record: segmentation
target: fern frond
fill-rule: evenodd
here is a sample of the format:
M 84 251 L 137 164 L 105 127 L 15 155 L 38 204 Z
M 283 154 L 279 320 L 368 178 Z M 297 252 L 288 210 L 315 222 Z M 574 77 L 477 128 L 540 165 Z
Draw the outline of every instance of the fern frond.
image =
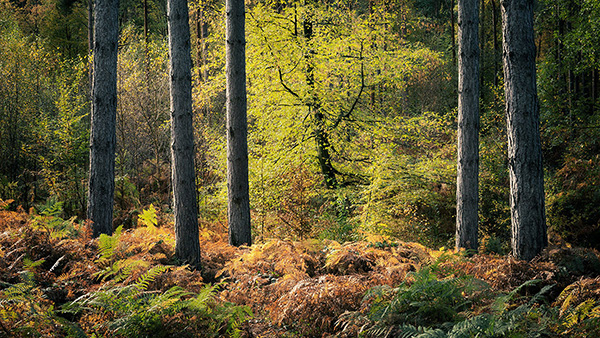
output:
M 100 278 L 101 281 L 106 281 L 110 279 L 113 284 L 121 282 L 131 277 L 135 270 L 144 268 L 148 267 L 150 263 L 144 260 L 127 259 L 125 260 L 118 260 L 101 270 L 93 274 L 95 277 Z
M 14 284 L 3 290 L 0 293 L 3 296 L 0 300 L 0 305 L 24 302 L 30 298 L 28 296 L 34 287 L 33 283 L 29 282 L 23 282 L 21 283 Z
M 403 324 L 398 326 L 394 329 L 397 331 L 396 336 L 400 338 L 410 338 L 415 337 L 425 332 L 425 329 L 422 327 L 417 327 L 413 325 L 407 324 Z
M 121 224 L 114 232 L 113 235 L 109 236 L 105 234 L 101 234 L 99 238 L 99 252 L 101 257 L 96 261 L 100 263 L 107 261 L 111 261 L 109 260 L 114 256 L 116 248 L 119 242 L 122 232 L 123 228 Z
M 414 337 L 417 338 L 448 338 L 448 337 L 447 333 L 440 329 L 424 329 L 424 332 Z
M 209 310 L 209 301 L 213 298 L 216 293 L 218 287 L 222 285 L 221 283 L 212 286 L 208 285 L 201 289 L 199 293 L 195 297 L 188 300 L 187 305 L 190 309 L 197 311 L 205 311 Z
M 148 271 L 138 278 L 135 285 L 139 290 L 143 291 L 147 290 L 149 284 L 153 282 L 157 277 L 170 269 L 170 266 L 158 265 L 148 270 Z
M 595 302 L 593 299 L 588 299 L 577 306 L 567 314 L 563 323 L 564 327 L 570 328 L 584 320 L 591 317 L 592 312 L 594 308 Z
M 547 293 L 556 285 L 552 284 L 550 285 L 546 285 L 531 298 L 528 303 L 531 305 L 535 304 L 540 303 L 545 299 L 547 294 Z
M 157 215 L 157 211 L 154 207 L 152 203 L 148 208 L 143 210 L 138 216 L 138 225 L 146 226 L 150 232 L 154 232 L 158 223 Z
M 186 305 L 181 303 L 181 299 L 184 297 L 193 295 L 193 293 L 186 291 L 182 288 L 178 286 L 174 286 L 166 291 L 156 296 L 152 297 L 148 304 L 148 312 L 160 313 L 164 311 L 171 310 L 178 311 Z
M 525 282 L 507 294 L 499 297 L 495 300 L 491 307 L 492 311 L 496 314 L 503 314 L 508 307 L 509 303 L 522 289 L 536 284 L 542 281 L 534 278 L 534 280 L 529 280 Z
M 493 333 L 493 329 L 494 321 L 493 317 L 487 314 L 482 314 L 457 323 L 454 325 L 448 334 L 448 336 L 452 338 L 473 337 L 483 337 Z

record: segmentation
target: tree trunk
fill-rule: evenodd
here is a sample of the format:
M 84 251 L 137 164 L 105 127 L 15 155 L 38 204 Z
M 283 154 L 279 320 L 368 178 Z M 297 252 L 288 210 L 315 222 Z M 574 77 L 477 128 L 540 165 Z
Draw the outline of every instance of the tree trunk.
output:
M 598 91 L 599 77 L 598 70 L 593 68 L 592 73 L 592 90 L 591 88 L 592 94 L 592 100 L 591 105 L 592 103 L 592 114 L 594 114 L 597 100 L 598 100 Z
M 175 254 L 179 260 L 196 268 L 200 268 L 200 256 L 197 201 L 196 197 L 194 163 L 194 146 L 191 83 L 191 57 L 190 36 L 187 0 L 168 0 L 167 7 L 169 39 L 170 72 L 171 128 L 172 147 L 171 151 L 172 165 L 172 178 L 174 202 L 175 230 L 176 241 Z
M 498 42 L 498 34 L 497 30 L 498 24 L 498 9 L 496 5 L 496 0 L 491 0 L 492 6 L 492 13 L 493 35 L 494 57 L 493 61 L 494 63 L 494 75 L 493 82 L 494 86 L 497 86 L 499 82 L 499 78 L 500 72 L 499 67 L 501 56 L 500 45 Z
M 90 175 L 89 173 L 87 216 L 93 223 L 93 235 L 98 237 L 101 233 L 111 234 L 113 230 L 112 224 L 113 212 L 116 132 L 117 88 L 118 21 L 119 0 L 97 0 L 94 7 L 94 41 L 91 124 L 90 147 Z
M 252 244 L 249 202 L 247 131 L 247 108 L 246 85 L 245 52 L 245 11 L 244 0 L 226 0 L 226 68 L 227 86 L 226 90 L 227 96 L 226 102 L 227 114 L 227 167 L 229 243 L 235 246 Z
M 478 0 L 458 0 L 458 74 L 459 78 L 458 89 L 458 140 L 457 191 L 456 248 L 478 249 L 478 200 L 479 142 L 479 49 L 478 41 L 479 5 Z
M 485 27 L 486 23 L 485 6 L 485 0 L 481 0 L 480 3 L 481 8 L 480 9 L 480 30 L 479 41 L 480 45 L 479 49 L 480 53 L 480 57 L 479 58 L 481 66 L 479 73 L 480 80 L 479 91 L 480 99 L 485 102 L 485 94 L 483 89 L 485 88 L 486 60 L 486 54 L 485 50 L 486 36 Z
M 455 0 L 451 0 L 450 13 L 451 19 L 450 23 L 451 33 L 451 49 L 453 64 L 453 66 L 456 66 L 457 62 L 456 53 L 456 48 L 455 27 L 455 16 L 454 14 Z
M 502 0 L 501 5 L 503 28 L 503 51 L 508 143 L 508 157 L 510 180 L 510 197 L 512 232 L 512 251 L 515 258 L 530 260 L 540 253 L 547 244 L 545 216 L 543 172 L 539 120 L 539 107 L 536 84 L 535 48 L 533 25 L 533 0 Z
M 94 10 L 94 0 L 88 0 L 88 56 L 91 60 L 93 54 L 94 42 L 93 44 L 94 38 L 94 18 L 93 14 Z M 88 74 L 89 81 L 90 95 L 92 91 L 93 75 L 93 68 L 91 65 Z
M 208 70 L 206 66 L 207 64 L 207 51 L 206 40 L 208 37 L 208 24 L 204 18 L 205 4 L 202 2 L 199 6 L 196 12 L 197 50 L 198 74 L 198 79 L 205 83 L 208 81 Z
M 311 98 L 308 102 L 308 108 L 314 122 L 314 134 L 317 150 L 317 157 L 326 187 L 331 189 L 337 187 L 337 180 L 335 174 L 336 170 L 333 167 L 331 160 L 329 136 L 326 130 L 325 119 L 321 110 L 320 100 L 315 90 L 314 69 L 314 65 L 313 58 L 311 54 L 312 46 L 311 48 L 313 33 L 313 24 L 311 14 L 307 13 L 303 23 L 303 34 L 308 46 L 308 50 L 305 55 L 306 63 L 306 81 L 309 88 L 309 94 Z

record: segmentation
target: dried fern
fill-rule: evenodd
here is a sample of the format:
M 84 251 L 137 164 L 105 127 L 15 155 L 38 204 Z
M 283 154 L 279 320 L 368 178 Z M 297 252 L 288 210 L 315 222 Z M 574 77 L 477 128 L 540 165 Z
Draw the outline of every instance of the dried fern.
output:
M 23 276 L 24 281 L 13 285 L 5 284 L 8 287 L 0 291 L 0 317 L 2 321 L 0 336 L 2 336 L 2 331 L 10 337 L 41 336 L 54 336 L 87 337 L 83 331 L 75 324 L 57 315 L 52 304 L 46 299 L 40 287 L 35 285 L 31 274 L 28 273 Z

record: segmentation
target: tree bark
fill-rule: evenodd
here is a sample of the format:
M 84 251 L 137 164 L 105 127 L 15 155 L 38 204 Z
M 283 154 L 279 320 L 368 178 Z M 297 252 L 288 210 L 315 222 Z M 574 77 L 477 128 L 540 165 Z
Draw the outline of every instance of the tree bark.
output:
M 171 129 L 172 147 L 171 151 L 172 163 L 172 179 L 174 202 L 175 230 L 176 243 L 175 248 L 175 255 L 179 260 L 196 268 L 200 268 L 200 254 L 197 204 L 194 165 L 194 146 L 191 85 L 192 81 L 191 72 L 191 57 L 190 32 L 188 18 L 188 8 L 186 0 L 168 0 L 167 7 L 169 39 L 171 115 Z
M 539 120 L 539 107 L 536 84 L 535 48 L 533 25 L 533 0 L 502 0 L 501 5 L 503 28 L 503 52 L 508 142 L 508 158 L 510 181 L 510 196 L 512 235 L 512 254 L 519 259 L 531 260 L 547 246 L 547 237 L 545 216 L 543 172 Z
M 245 56 L 245 9 L 244 0 L 226 0 L 226 71 L 227 85 L 226 90 L 227 96 L 226 100 L 227 118 L 227 171 L 228 193 L 228 211 L 229 243 L 235 246 L 252 245 L 249 200 L 248 165 L 247 132 L 247 106 Z
M 118 24 L 118 0 L 97 0 L 94 7 L 94 41 L 92 95 L 91 128 L 90 143 L 90 175 L 89 173 L 87 216 L 93 223 L 93 235 L 98 237 L 101 233 L 111 234 L 113 230 L 112 222 L 113 214 L 114 184 L 115 151 L 116 135 L 117 84 Z
M 456 248 L 478 249 L 478 200 L 479 144 L 479 52 L 478 35 L 479 13 L 479 0 L 459 0 L 458 5 L 458 91 L 458 132 L 457 195 L 456 240 Z

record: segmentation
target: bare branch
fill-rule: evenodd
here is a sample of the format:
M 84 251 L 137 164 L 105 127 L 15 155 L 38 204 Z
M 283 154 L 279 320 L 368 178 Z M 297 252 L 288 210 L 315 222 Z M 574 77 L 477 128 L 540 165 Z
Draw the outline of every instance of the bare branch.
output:
M 359 57 L 361 61 L 361 86 L 359 91 L 350 109 L 345 112 L 342 111 L 338 116 L 338 117 L 330 129 L 335 129 L 343 119 L 347 119 L 352 113 L 356 107 L 360 99 L 365 87 L 364 63 L 363 54 L 363 44 L 361 41 L 361 49 Z

